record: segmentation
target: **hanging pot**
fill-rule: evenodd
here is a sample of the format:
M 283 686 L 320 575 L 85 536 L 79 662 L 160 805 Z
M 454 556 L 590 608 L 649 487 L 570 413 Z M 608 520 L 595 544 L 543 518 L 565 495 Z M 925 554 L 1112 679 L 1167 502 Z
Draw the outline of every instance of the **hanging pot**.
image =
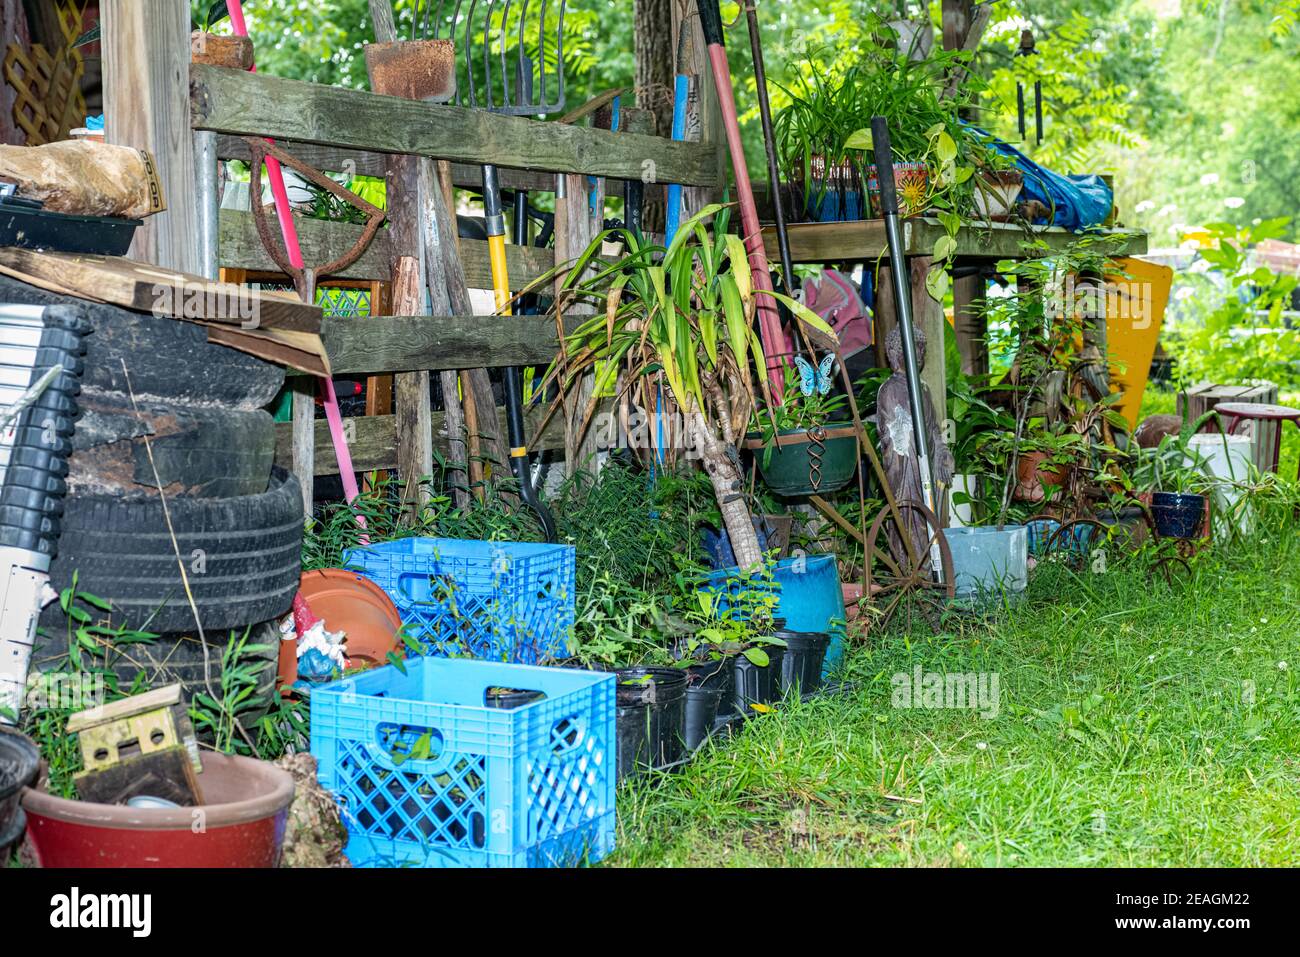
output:
M 790 430 L 778 433 L 779 441 L 766 448 L 757 432 L 746 436 L 745 448 L 753 450 L 758 468 L 771 492 L 784 497 L 801 497 L 830 494 L 844 488 L 852 479 L 858 463 L 858 446 L 854 427 L 847 423 L 827 423 L 821 436 L 810 430 Z
M 906 162 L 895 162 L 894 167 L 894 177 L 900 217 L 907 218 L 921 215 L 930 207 L 929 168 L 926 163 Z M 872 218 L 883 218 L 883 209 L 881 203 L 878 176 L 874 164 L 869 167 L 867 188 Z
M 364 51 L 368 72 L 372 79 L 372 89 L 379 94 L 437 103 L 447 103 L 454 97 L 456 88 L 455 57 L 454 45 L 450 39 L 433 39 L 370 43 L 365 45 Z

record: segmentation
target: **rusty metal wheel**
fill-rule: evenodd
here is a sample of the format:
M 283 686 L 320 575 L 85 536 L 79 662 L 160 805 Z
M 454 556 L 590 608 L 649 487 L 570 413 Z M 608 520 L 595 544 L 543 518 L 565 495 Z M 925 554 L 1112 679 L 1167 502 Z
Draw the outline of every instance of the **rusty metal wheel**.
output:
M 938 520 L 932 511 L 918 501 L 898 501 L 898 519 L 888 506 L 881 509 L 874 519 L 866 538 L 867 554 L 863 596 L 870 601 L 874 619 L 882 627 L 901 611 L 906 613 L 909 627 L 915 613 L 921 613 L 933 626 L 955 596 L 955 583 L 950 549 Z M 900 518 L 905 526 L 915 518 L 924 522 L 925 538 L 923 548 L 915 555 L 897 553 L 905 550 L 891 544 L 891 539 L 902 543 L 909 530 L 897 527 Z M 935 557 L 940 575 L 936 580 Z
M 1072 568 L 1078 570 L 1088 563 L 1094 544 L 1105 541 L 1108 534 L 1107 528 L 1098 521 L 1084 518 L 1064 522 L 1052 533 L 1046 544 L 1045 554 L 1057 556 Z

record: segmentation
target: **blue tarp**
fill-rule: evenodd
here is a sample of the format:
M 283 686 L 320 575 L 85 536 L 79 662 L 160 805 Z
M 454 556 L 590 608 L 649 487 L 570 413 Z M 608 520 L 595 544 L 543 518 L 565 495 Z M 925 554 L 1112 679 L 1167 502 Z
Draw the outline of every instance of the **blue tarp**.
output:
M 1009 144 L 981 129 L 970 125 L 969 129 L 999 153 L 1012 159 L 1014 165 L 1024 173 L 1024 185 L 1018 201 L 1037 200 L 1053 212 L 1049 217 L 1040 217 L 1034 221 L 1034 225 L 1050 225 L 1078 231 L 1101 225 L 1109 215 L 1113 202 L 1113 191 L 1097 174 L 1075 175 L 1063 175 L 1043 168 Z

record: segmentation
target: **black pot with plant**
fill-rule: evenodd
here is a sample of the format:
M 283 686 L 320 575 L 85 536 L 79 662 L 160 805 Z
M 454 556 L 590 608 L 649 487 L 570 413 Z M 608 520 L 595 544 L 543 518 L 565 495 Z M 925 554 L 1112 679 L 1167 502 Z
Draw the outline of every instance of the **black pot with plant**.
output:
M 617 671 L 616 693 L 619 752 L 619 778 L 638 769 L 663 770 L 680 762 L 686 756 L 685 737 L 685 720 L 687 676 L 682 669 L 648 666 L 638 666 Z

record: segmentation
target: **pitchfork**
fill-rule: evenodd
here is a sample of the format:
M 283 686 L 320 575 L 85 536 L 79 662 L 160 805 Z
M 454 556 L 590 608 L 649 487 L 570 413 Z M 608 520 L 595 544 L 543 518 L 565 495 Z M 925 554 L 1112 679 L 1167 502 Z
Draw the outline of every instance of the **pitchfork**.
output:
M 564 0 L 426 0 L 415 5 L 411 29 L 412 39 L 446 40 L 462 48 L 464 84 L 457 82 L 454 100 L 455 105 L 504 114 L 543 117 L 564 107 L 563 34 Z M 549 542 L 557 538 L 552 514 L 539 500 L 532 480 L 525 434 L 522 369 L 510 366 L 503 373 L 511 463 L 524 501 L 534 510 Z M 483 200 L 496 307 L 500 315 L 511 315 L 511 290 L 505 254 L 505 225 L 497 167 L 486 163 L 483 167 Z M 515 197 L 516 242 L 527 242 L 527 195 L 519 190 Z M 548 25 L 554 27 L 554 99 L 548 101 L 547 38 Z M 528 41 L 536 35 L 536 60 L 529 53 Z M 513 63 L 513 83 L 507 65 Z M 494 61 L 499 64 L 494 80 Z M 475 66 L 481 60 L 481 75 Z

